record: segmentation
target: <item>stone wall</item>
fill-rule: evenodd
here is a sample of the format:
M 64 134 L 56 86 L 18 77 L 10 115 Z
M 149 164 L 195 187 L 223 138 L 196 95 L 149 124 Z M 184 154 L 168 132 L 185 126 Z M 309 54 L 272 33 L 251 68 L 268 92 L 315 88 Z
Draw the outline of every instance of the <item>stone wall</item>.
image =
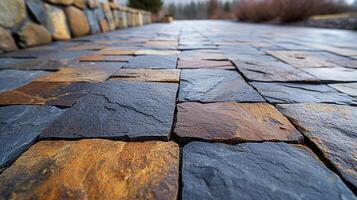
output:
M 137 26 L 141 26 L 145 24 L 151 23 L 151 13 L 122 6 L 112 2 L 95 0 L 0 0 L 0 53 L 17 50 L 19 48 L 26 48 L 34 46 L 46 44 L 56 40 L 68 40 L 72 38 L 103 32 L 112 31 L 117 29 Z

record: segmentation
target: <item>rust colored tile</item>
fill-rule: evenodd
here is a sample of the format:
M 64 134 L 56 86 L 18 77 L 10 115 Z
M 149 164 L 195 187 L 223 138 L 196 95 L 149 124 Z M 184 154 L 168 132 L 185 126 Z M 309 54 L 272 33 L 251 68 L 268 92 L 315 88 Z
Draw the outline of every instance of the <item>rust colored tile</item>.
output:
M 178 68 L 183 69 L 224 69 L 235 69 L 235 68 L 230 61 L 219 61 L 201 60 L 179 60 L 178 63 Z
M 193 138 L 219 142 L 256 141 L 278 141 L 301 142 L 304 138 L 285 117 L 271 105 L 263 103 L 248 104 L 228 102 L 229 103 L 219 103 L 203 104 L 190 102 L 186 103 L 178 104 L 177 123 L 174 131 L 179 137 L 186 138 Z
M 0 105 L 53 105 L 57 106 L 70 107 L 81 97 L 87 94 L 92 84 L 84 83 L 60 82 L 32 82 L 24 86 L 8 92 L 0 93 Z
M 178 83 L 179 81 L 180 74 L 180 70 L 174 69 L 163 69 L 159 70 L 145 69 L 121 69 L 119 70 L 113 75 L 112 75 L 111 79 L 116 80 L 127 80 L 134 81 L 155 82 L 171 82 Z
M 63 68 L 59 71 L 50 75 L 41 77 L 36 80 L 36 81 L 47 82 L 103 82 L 106 80 L 114 73 L 118 70 L 118 68 L 113 66 L 107 67 L 92 67 L 88 66 L 90 67 L 73 67 Z
M 38 143 L 33 146 L 26 152 L 9 168 L 0 175 L 0 199 L 10 199 L 16 197 L 16 199 L 105 199 L 111 200 L 114 199 L 155 199 L 172 200 L 176 199 L 178 190 L 179 150 L 178 145 L 172 142 L 162 142 L 156 141 L 128 143 L 124 142 L 95 139 L 91 140 L 69 141 L 43 141 Z

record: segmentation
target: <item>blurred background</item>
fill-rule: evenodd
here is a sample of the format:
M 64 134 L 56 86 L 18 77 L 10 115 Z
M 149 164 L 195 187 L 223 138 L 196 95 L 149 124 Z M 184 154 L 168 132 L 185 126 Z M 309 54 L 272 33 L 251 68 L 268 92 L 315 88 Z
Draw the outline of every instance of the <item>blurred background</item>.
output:
M 275 23 L 281 24 L 288 23 L 294 23 L 298 25 L 319 26 L 329 28 L 334 28 L 357 29 L 357 0 L 117 0 L 117 3 L 126 4 L 132 7 L 149 10 L 162 17 L 164 15 L 171 16 L 176 20 L 199 19 L 236 19 L 242 21 L 254 22 Z

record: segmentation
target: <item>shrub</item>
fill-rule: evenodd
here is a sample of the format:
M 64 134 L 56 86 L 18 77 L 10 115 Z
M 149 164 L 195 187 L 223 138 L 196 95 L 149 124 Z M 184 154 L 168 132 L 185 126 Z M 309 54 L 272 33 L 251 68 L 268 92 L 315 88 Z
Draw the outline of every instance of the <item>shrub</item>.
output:
M 237 4 L 236 11 L 236 15 L 239 20 L 244 21 L 252 21 L 256 22 L 276 20 L 282 22 L 292 22 L 302 20 L 307 18 L 313 15 L 339 13 L 344 11 L 348 8 L 344 4 L 331 0 L 242 0 Z

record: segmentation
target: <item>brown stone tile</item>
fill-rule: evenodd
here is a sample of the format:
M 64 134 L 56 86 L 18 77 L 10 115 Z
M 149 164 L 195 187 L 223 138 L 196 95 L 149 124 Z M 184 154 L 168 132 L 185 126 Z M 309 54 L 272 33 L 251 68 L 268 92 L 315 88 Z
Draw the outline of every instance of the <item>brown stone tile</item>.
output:
M 133 49 L 128 50 L 118 49 L 104 49 L 102 50 L 97 52 L 97 54 L 102 55 L 134 55 L 136 51 L 137 50 L 131 50 Z
M 178 145 L 172 142 L 160 142 L 156 141 L 127 143 L 118 141 L 113 141 L 95 139 L 91 140 L 69 141 L 43 141 L 38 143 L 33 146 L 26 152 L 9 168 L 0 175 L 0 199 L 9 199 L 13 198 L 20 199 L 111 199 L 157 199 L 172 200 L 176 199 L 178 190 L 179 150 Z
M 162 69 L 158 70 L 146 69 L 121 69 L 116 72 L 116 73 L 112 75 L 111 79 L 114 80 L 127 80 L 134 81 L 155 82 L 171 82 L 178 83 L 179 81 L 180 74 L 180 70 L 176 69 Z
M 87 55 L 85 56 L 81 56 L 79 59 L 79 61 L 84 62 L 126 62 L 132 57 L 130 56 L 114 56 L 96 55 Z
M 86 83 L 59 82 L 31 82 L 31 83 L 11 91 L 0 93 L 0 105 L 54 105 L 59 106 L 70 107 L 81 97 L 87 94 L 90 88 L 90 84 Z
M 230 61 L 219 61 L 201 60 L 179 60 L 178 63 L 178 68 L 183 69 L 235 69 L 235 68 Z
M 94 67 L 88 66 L 90 67 L 73 67 L 63 68 L 57 72 L 49 75 L 48 76 L 44 76 L 36 80 L 37 81 L 48 82 L 102 82 L 106 80 L 114 73 L 118 70 L 118 67 L 113 66 L 103 67 Z
M 257 103 L 251 104 L 227 102 L 223 103 L 219 103 L 203 104 L 190 102 L 186 103 L 178 104 L 177 123 L 174 131 L 179 137 L 200 139 L 219 142 L 256 141 L 279 141 L 300 142 L 304 139 L 302 136 L 284 116 L 271 105 L 263 103 Z

